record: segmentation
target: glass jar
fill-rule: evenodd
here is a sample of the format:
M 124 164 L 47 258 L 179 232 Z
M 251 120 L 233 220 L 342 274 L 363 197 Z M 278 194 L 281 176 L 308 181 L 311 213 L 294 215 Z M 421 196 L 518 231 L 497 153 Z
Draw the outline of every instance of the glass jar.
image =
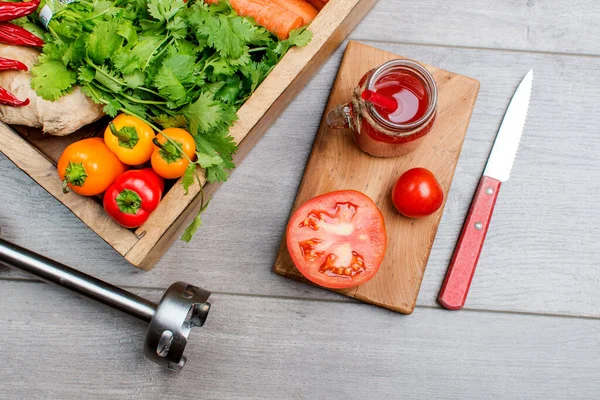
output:
M 437 87 L 434 79 L 430 72 L 420 64 L 413 61 L 397 59 L 385 63 L 377 68 L 366 73 L 362 78 L 353 92 L 352 101 L 337 107 L 328 114 L 326 120 L 329 127 L 336 129 L 352 129 L 355 141 L 362 150 L 371 155 L 381 157 L 394 157 L 404 155 L 415 149 L 423 138 L 433 127 L 435 120 L 437 108 Z M 416 120 L 403 123 L 396 123 L 385 117 L 371 102 L 363 100 L 362 94 L 366 89 L 376 91 L 378 82 L 389 80 L 391 76 L 405 76 L 421 85 L 427 96 L 427 104 L 423 115 Z

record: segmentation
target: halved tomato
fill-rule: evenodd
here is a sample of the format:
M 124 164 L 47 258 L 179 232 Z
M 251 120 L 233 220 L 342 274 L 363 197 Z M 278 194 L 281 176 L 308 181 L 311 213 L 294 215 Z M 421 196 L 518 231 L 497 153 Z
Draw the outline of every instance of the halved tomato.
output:
M 298 270 L 308 279 L 314 283 L 329 288 L 347 288 L 357 286 L 370 280 L 377 272 L 384 257 L 387 245 L 387 237 L 383 215 L 372 200 L 364 194 L 354 190 L 344 190 L 329 193 L 311 199 L 296 210 L 288 223 L 286 239 L 289 253 Z

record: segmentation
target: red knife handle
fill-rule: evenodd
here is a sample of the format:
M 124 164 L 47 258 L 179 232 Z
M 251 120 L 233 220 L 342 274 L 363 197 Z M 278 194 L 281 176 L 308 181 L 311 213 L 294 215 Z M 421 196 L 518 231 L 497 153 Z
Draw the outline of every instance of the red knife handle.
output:
M 451 310 L 460 310 L 464 305 L 483 245 L 501 184 L 498 180 L 486 176 L 482 176 L 465 222 L 437 301 L 445 308 Z

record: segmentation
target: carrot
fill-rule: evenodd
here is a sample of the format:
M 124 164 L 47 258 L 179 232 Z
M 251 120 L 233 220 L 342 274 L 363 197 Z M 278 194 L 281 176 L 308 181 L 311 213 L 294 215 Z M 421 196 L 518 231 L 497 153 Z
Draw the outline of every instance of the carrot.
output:
M 313 7 L 320 11 L 323 7 L 327 4 L 328 0 L 307 0 Z
M 311 23 L 318 13 L 318 12 L 312 5 L 308 3 L 304 0 L 272 0 L 273 2 L 286 9 L 302 17 L 305 24 Z
M 304 21 L 302 17 L 277 4 L 272 0 L 229 0 L 232 7 L 238 15 L 248 17 L 254 18 L 257 23 L 277 36 L 281 40 L 287 39 L 291 31 L 304 25 Z M 203 0 L 209 4 L 215 4 L 219 0 Z

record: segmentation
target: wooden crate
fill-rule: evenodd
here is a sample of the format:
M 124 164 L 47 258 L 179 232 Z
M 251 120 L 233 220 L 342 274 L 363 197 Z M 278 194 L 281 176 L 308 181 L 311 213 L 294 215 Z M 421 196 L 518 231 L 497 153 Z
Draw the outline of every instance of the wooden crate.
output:
M 88 126 L 73 134 L 62 138 L 41 135 L 38 130 L 21 127 L 10 127 L 0 123 L 0 151 L 39 184 L 66 206 L 78 217 L 132 264 L 147 271 L 154 266 L 197 213 L 201 202 L 200 188 L 197 184 L 191 188 L 189 194 L 185 195 L 182 186 L 179 182 L 172 187 L 164 197 L 159 207 L 141 227 L 134 231 L 120 227 L 107 216 L 98 200 L 71 194 L 63 194 L 55 166 L 59 156 L 67 145 L 84 137 L 95 136 L 104 129 L 100 123 Z M 309 27 L 314 35 L 310 44 L 303 48 L 292 48 L 238 112 L 239 119 L 230 132 L 240 147 L 234 158 L 237 165 L 243 160 L 269 127 L 353 28 L 372 7 L 377 0 L 331 0 Z M 219 184 L 205 184 L 204 189 L 205 199 L 210 199 Z

